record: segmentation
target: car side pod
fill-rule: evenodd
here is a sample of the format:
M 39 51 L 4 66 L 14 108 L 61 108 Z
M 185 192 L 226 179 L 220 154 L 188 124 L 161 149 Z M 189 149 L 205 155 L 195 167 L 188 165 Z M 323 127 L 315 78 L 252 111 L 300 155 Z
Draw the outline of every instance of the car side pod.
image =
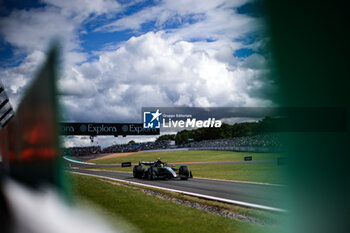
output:
M 155 177 L 155 173 L 153 167 L 152 166 L 148 168 L 147 175 L 148 180 L 153 180 L 157 177 Z

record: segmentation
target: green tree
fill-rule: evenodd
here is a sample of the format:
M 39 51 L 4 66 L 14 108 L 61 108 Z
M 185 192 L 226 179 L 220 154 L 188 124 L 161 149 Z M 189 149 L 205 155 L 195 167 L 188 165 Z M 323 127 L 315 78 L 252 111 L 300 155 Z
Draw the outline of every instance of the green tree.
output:
M 156 140 L 156 141 L 167 140 L 175 140 L 176 134 L 167 134 L 165 135 L 159 136 Z

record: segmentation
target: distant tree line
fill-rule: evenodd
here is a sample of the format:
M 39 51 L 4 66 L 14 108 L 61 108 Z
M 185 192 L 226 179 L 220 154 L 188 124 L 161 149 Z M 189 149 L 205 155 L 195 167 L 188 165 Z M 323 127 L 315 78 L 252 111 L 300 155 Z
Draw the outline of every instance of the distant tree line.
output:
M 166 134 L 168 135 L 163 135 L 157 138 L 157 141 L 168 140 L 175 140 L 176 134 Z
M 277 118 L 265 117 L 264 119 L 256 122 L 247 122 L 237 123 L 230 125 L 225 123 L 224 122 L 220 128 L 200 128 L 193 130 L 184 130 L 180 131 L 176 134 L 168 135 L 164 135 L 160 136 L 157 140 L 175 140 L 176 144 L 179 145 L 187 143 L 193 141 L 212 140 L 217 139 L 224 139 L 236 137 L 248 136 L 252 136 L 263 133 L 268 132 L 275 132 L 280 131 L 283 120 L 282 118 Z

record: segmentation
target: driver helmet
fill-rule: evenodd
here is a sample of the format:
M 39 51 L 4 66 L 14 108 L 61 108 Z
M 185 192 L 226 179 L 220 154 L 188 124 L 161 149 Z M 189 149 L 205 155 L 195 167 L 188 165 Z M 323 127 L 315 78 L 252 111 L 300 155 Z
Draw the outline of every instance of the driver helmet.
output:
M 163 167 L 163 163 L 161 161 L 159 157 L 157 160 L 158 166 Z

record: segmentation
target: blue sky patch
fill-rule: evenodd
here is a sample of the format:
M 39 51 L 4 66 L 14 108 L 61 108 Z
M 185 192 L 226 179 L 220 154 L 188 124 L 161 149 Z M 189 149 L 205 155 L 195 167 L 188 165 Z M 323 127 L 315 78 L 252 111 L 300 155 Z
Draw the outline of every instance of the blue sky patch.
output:
M 234 56 L 241 58 L 245 58 L 253 54 L 254 53 L 256 53 L 251 49 L 245 48 L 241 48 L 243 49 L 236 50 L 234 54 Z

